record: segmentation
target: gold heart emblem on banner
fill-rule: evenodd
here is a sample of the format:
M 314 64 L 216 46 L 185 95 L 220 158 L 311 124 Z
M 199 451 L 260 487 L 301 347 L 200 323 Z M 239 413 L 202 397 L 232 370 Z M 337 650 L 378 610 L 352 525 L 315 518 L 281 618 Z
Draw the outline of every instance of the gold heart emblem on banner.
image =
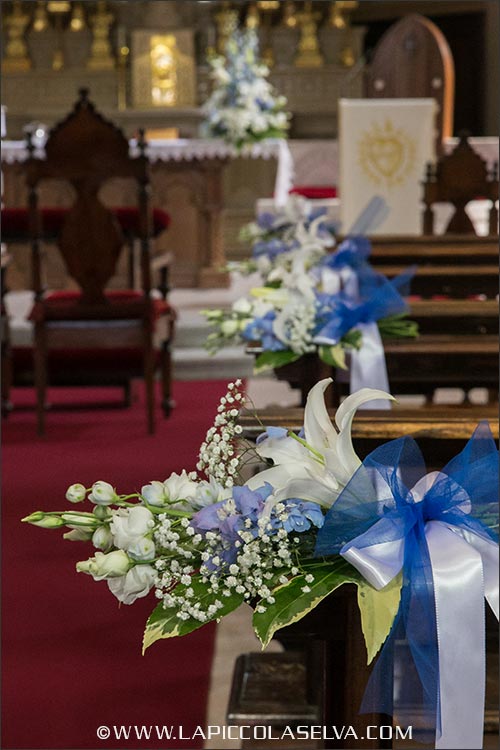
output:
M 388 187 L 392 187 L 403 184 L 405 180 L 411 172 L 415 164 L 416 146 L 415 142 L 411 135 L 402 128 L 396 128 L 388 118 L 383 124 L 373 123 L 370 130 L 365 130 L 359 142 L 359 164 L 366 176 L 377 185 L 384 184 Z
M 387 178 L 392 177 L 400 171 L 404 163 L 405 153 L 404 145 L 395 138 L 388 137 L 386 138 L 374 138 L 370 143 L 367 150 L 367 155 L 374 168 Z

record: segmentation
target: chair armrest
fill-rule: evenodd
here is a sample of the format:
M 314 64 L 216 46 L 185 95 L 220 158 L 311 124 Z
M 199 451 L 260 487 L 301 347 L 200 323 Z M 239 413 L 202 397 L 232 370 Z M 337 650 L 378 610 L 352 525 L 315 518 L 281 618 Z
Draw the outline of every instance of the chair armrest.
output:
M 160 270 L 164 268 L 169 268 L 172 264 L 174 260 L 173 254 L 169 251 L 160 255 L 153 257 L 151 261 L 151 267 L 152 271 L 156 271 Z
M 167 252 L 153 258 L 151 261 L 151 270 L 154 272 L 159 272 L 159 280 L 158 289 L 162 296 L 165 301 L 170 290 L 169 279 L 169 271 L 174 259 L 173 253 Z

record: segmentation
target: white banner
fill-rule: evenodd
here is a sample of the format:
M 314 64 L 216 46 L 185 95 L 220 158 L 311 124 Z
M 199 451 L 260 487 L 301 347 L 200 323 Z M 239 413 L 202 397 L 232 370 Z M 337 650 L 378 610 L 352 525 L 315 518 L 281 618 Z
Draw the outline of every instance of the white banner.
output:
M 435 159 L 434 148 L 436 103 L 434 99 L 340 99 L 339 106 L 340 203 L 342 231 L 346 231 L 353 223 L 363 207 L 376 195 L 383 197 L 389 208 L 388 216 L 371 234 L 422 234 L 422 211 L 421 206 L 422 184 L 425 174 L 426 163 Z

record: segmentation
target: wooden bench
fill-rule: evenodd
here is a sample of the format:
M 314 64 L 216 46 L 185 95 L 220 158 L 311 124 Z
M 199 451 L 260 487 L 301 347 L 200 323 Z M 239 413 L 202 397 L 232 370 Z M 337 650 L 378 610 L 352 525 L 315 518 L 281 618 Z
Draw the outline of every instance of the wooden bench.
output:
M 496 237 L 480 237 L 465 235 L 422 236 L 378 236 L 371 238 L 372 246 L 370 262 L 376 269 L 390 278 L 405 270 L 412 265 L 417 265 L 417 271 L 411 286 L 411 293 L 426 298 L 436 295 L 445 295 L 455 298 L 466 298 L 473 295 L 484 295 L 488 298 L 495 298 L 498 293 L 498 241 Z
M 248 654 L 238 660 L 234 675 L 228 718 L 229 724 L 250 725 L 267 725 L 277 728 L 296 725 L 298 716 L 303 725 L 319 724 L 326 727 L 353 726 L 359 738 L 365 736 L 367 726 L 391 726 L 393 719 L 381 715 L 357 714 L 371 668 L 366 665 L 366 656 L 354 586 L 345 585 L 324 600 L 304 618 L 277 633 L 276 638 L 285 648 L 284 654 Z M 390 412 L 362 411 L 355 416 L 352 429 L 354 446 L 362 458 L 383 442 L 405 435 L 414 435 L 422 449 L 429 470 L 440 468 L 461 450 L 480 420 L 487 419 L 497 440 L 499 432 L 496 407 L 469 407 L 465 409 L 427 407 L 415 410 L 396 409 Z M 495 747 L 498 740 L 498 638 L 496 619 L 487 611 L 487 672 L 485 730 L 485 748 Z M 303 408 L 286 409 L 273 407 L 252 413 L 243 411 L 239 418 L 245 438 L 253 440 L 262 432 L 262 425 L 284 427 L 298 432 L 303 423 Z M 394 726 L 415 726 L 412 740 L 397 741 L 345 738 L 341 740 L 318 741 L 303 747 L 328 748 L 414 748 L 419 717 L 412 708 L 402 706 L 394 718 Z M 293 742 L 278 745 L 271 741 L 250 744 L 242 743 L 243 748 L 297 747 Z M 283 690 L 284 681 L 289 689 Z

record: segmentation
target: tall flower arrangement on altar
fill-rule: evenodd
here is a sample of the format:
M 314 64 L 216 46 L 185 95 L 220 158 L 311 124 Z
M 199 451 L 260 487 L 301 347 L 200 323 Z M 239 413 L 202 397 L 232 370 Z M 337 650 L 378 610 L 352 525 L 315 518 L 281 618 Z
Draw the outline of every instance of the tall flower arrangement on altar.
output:
M 286 98 L 276 94 L 268 80 L 269 70 L 266 65 L 259 61 L 257 34 L 252 30 L 236 31 L 229 39 L 224 56 L 215 56 L 209 60 L 213 85 L 213 92 L 203 107 L 206 117 L 204 129 L 208 136 L 222 138 L 239 148 L 246 144 L 272 137 L 285 138 L 288 127 L 289 116 L 285 109 L 286 105 Z
M 326 378 L 309 393 L 301 434 L 270 427 L 260 436 L 254 449 L 239 447 L 241 432 L 237 419 L 244 400 L 240 381 L 230 384 L 201 449 L 196 472 L 175 473 L 163 481 L 153 480 L 136 493 L 122 495 L 106 481 L 96 481 L 90 489 L 74 483 L 65 496 L 74 505 L 88 500 L 91 510 L 38 511 L 23 520 L 44 528 L 68 528 L 65 538 L 92 543 L 95 555 L 77 564 L 77 570 L 105 582 L 118 600 L 129 605 L 153 590 L 158 602 L 145 627 L 144 650 L 160 639 L 187 634 L 209 621 L 219 619 L 246 601 L 252 605 L 254 630 L 265 646 L 279 629 L 303 617 L 342 584 L 349 582 L 358 586 L 358 598 L 369 661 L 382 649 L 365 695 L 364 710 L 392 713 L 393 644 L 407 642 L 406 668 L 419 676 L 416 697 L 443 747 L 481 747 L 484 671 L 484 597 L 498 614 L 498 453 L 487 423 L 480 425 L 463 451 L 438 472 L 427 473 L 421 455 L 412 438 L 403 438 L 381 445 L 362 462 L 353 449 L 350 426 L 357 407 L 373 399 L 392 398 L 386 393 L 367 388 L 347 398 L 338 409 L 332 425 L 322 397 L 331 380 Z M 251 452 L 272 464 L 244 483 L 241 472 Z M 458 717 L 466 744 L 452 744 Z
M 235 301 L 229 310 L 221 309 L 208 310 L 204 313 L 213 330 L 207 338 L 207 350 L 215 354 L 222 346 L 258 342 L 263 350 L 256 360 L 256 371 L 279 367 L 299 359 L 305 354 L 316 353 L 327 364 L 346 369 L 346 352 L 353 356 L 369 342 L 383 354 L 381 338 L 415 337 L 418 333 L 417 324 L 407 319 L 408 308 L 403 295 L 408 291 L 413 269 L 390 281 L 369 264 L 371 245 L 365 236 L 353 234 L 336 247 L 335 228 L 327 219 L 325 209 L 315 209 L 303 198 L 291 196 L 287 204 L 276 212 L 262 214 L 242 230 L 241 239 L 251 243 L 252 257 L 248 260 L 230 264 L 229 269 L 247 275 L 256 272 L 259 279 L 248 295 Z

